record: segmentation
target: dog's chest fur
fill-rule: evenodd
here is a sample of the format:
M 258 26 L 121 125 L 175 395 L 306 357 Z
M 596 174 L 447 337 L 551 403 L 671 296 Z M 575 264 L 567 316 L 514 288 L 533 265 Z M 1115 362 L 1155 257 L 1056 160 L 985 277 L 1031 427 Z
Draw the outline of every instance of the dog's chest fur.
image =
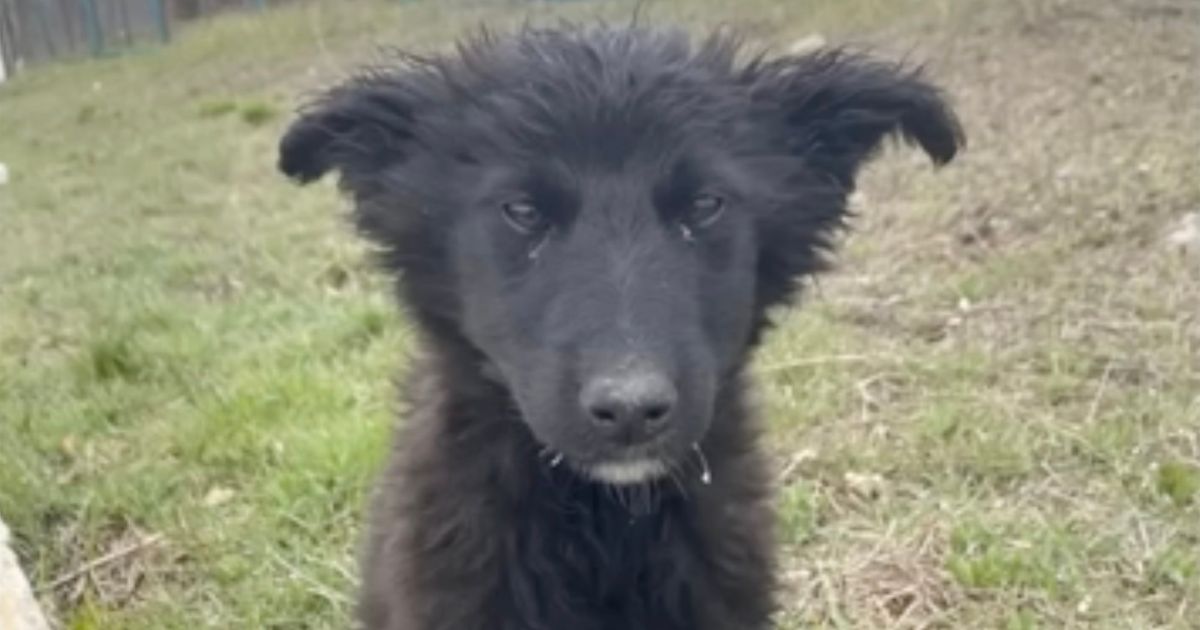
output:
M 628 489 L 617 489 L 571 479 L 569 471 L 553 471 L 543 480 L 545 492 L 536 494 L 524 524 L 516 533 L 517 545 L 509 566 L 521 567 L 510 575 L 509 586 L 514 607 L 527 622 L 541 621 L 546 628 L 577 627 L 604 629 L 628 628 L 695 629 L 692 580 L 703 571 L 696 563 L 696 537 L 689 524 L 690 510 L 678 487 L 660 485 Z
M 654 487 L 620 490 L 586 481 L 564 466 L 552 467 L 522 425 L 493 412 L 499 407 L 486 391 L 417 386 L 411 399 L 413 408 L 377 490 L 365 558 L 364 592 L 360 615 L 369 629 L 402 630 L 759 630 L 766 627 L 772 606 L 770 512 L 761 464 L 741 421 L 733 433 L 715 432 L 711 449 L 712 485 L 700 483 L 699 469 L 680 468 L 675 479 L 659 480 Z M 436 370 L 417 381 L 437 381 Z M 487 420 L 476 415 L 483 409 L 492 410 Z M 742 413 L 736 404 L 727 413 Z

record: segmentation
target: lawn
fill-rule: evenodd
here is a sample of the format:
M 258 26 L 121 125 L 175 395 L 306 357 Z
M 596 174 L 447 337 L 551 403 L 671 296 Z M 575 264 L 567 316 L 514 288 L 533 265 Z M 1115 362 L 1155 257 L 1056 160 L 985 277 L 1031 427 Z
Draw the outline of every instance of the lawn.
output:
M 1200 208 L 1200 6 L 1189 0 L 747 0 L 658 0 L 643 9 L 653 22 L 739 25 L 751 40 L 782 50 L 813 33 L 923 62 L 962 112 L 971 143 L 964 157 L 936 174 L 913 153 L 889 150 L 867 173 L 837 269 L 813 284 L 802 307 L 785 313 L 756 361 L 779 483 L 784 582 L 780 628 L 1198 628 L 1200 616 L 1200 252 L 1168 244 L 1173 225 Z M 501 27 L 554 17 L 628 19 L 635 5 L 620 1 L 547 4 L 310 2 L 260 15 L 229 15 L 186 29 L 173 45 L 113 58 L 35 68 L 0 88 L 0 156 L 12 178 L 0 191 L 0 510 L 46 607 L 68 629 L 346 628 L 355 582 L 354 552 L 366 489 L 384 453 L 395 413 L 394 386 L 412 349 L 412 331 L 343 219 L 345 207 L 331 184 L 297 190 L 274 173 L 274 142 L 303 95 L 377 57 L 380 44 L 431 51 L 483 22 Z

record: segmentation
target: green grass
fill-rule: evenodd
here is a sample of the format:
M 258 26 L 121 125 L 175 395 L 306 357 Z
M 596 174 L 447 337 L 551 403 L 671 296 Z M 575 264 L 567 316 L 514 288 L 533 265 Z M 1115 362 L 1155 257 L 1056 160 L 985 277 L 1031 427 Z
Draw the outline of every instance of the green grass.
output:
M 247 103 L 241 107 L 241 117 L 244 122 L 253 126 L 259 126 L 268 122 L 277 117 L 280 113 L 276 107 L 268 103 Z
M 1200 260 L 1161 246 L 1165 227 L 1200 204 L 1200 121 L 1194 107 L 1196 22 L 1143 11 L 1135 0 L 775 1 L 664 0 L 646 6 L 652 19 L 696 25 L 738 23 L 752 40 L 782 47 L 814 31 L 923 59 L 960 106 L 972 140 L 964 159 L 936 174 L 910 154 L 891 151 L 866 173 L 859 217 L 836 272 L 821 280 L 800 310 L 783 313 L 757 364 L 780 486 L 784 627 L 1189 628 L 1200 604 Z M 36 68 L 0 88 L 0 157 L 12 174 L 0 193 L 0 509 L 44 602 L 66 628 L 344 628 L 353 595 L 355 548 L 366 490 L 386 451 L 397 375 L 413 348 L 411 330 L 346 225 L 332 184 L 296 190 L 273 171 L 275 141 L 301 96 L 372 58 L 379 43 L 429 50 L 484 21 L 506 28 L 527 13 L 479 3 L 316 2 L 259 15 L 230 15 L 184 31 L 173 46 L 117 58 Z M 630 16 L 632 3 L 537 4 L 532 19 Z M 132 550 L 52 589 L 51 584 L 99 557 Z

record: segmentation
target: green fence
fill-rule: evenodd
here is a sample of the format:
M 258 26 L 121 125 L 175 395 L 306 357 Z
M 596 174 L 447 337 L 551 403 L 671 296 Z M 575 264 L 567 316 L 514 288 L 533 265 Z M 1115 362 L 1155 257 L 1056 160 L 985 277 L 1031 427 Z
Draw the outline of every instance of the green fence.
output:
M 140 45 L 169 41 L 175 24 L 230 10 L 264 10 L 270 5 L 288 0 L 199 0 L 0 0 L 0 59 L 10 75 L 22 67 L 57 58 L 106 55 Z

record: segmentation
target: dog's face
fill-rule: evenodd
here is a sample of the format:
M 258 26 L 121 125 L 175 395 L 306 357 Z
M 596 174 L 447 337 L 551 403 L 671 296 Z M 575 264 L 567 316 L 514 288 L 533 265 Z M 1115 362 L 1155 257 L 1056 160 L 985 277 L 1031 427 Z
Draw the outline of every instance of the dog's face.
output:
M 754 314 L 756 247 L 754 216 L 759 203 L 747 173 L 715 146 L 716 138 L 695 138 L 650 126 L 670 124 L 668 118 L 652 118 L 635 137 L 606 124 L 580 125 L 585 132 L 560 145 L 540 147 L 524 159 L 494 155 L 471 178 L 469 207 L 451 236 L 464 334 L 492 361 L 538 439 L 578 468 L 607 481 L 637 481 L 661 471 L 707 431 L 718 386 L 743 360 Z
M 962 140 L 957 123 L 935 90 L 901 69 L 840 52 L 739 64 L 735 44 L 719 38 L 693 48 L 683 34 L 635 29 L 525 30 L 511 39 L 482 38 L 459 48 L 456 57 L 406 62 L 365 75 L 327 93 L 290 128 L 281 145 L 280 169 L 303 182 L 339 169 L 361 230 L 384 247 L 385 264 L 401 275 L 405 300 L 430 333 L 464 343 L 483 358 L 481 369 L 506 385 L 536 439 L 579 471 L 609 483 L 637 483 L 666 473 L 708 432 L 722 388 L 740 371 L 771 307 L 789 298 L 798 279 L 817 270 L 832 233 L 840 226 L 858 168 L 888 134 L 897 133 L 921 145 L 937 163 L 951 159 Z

